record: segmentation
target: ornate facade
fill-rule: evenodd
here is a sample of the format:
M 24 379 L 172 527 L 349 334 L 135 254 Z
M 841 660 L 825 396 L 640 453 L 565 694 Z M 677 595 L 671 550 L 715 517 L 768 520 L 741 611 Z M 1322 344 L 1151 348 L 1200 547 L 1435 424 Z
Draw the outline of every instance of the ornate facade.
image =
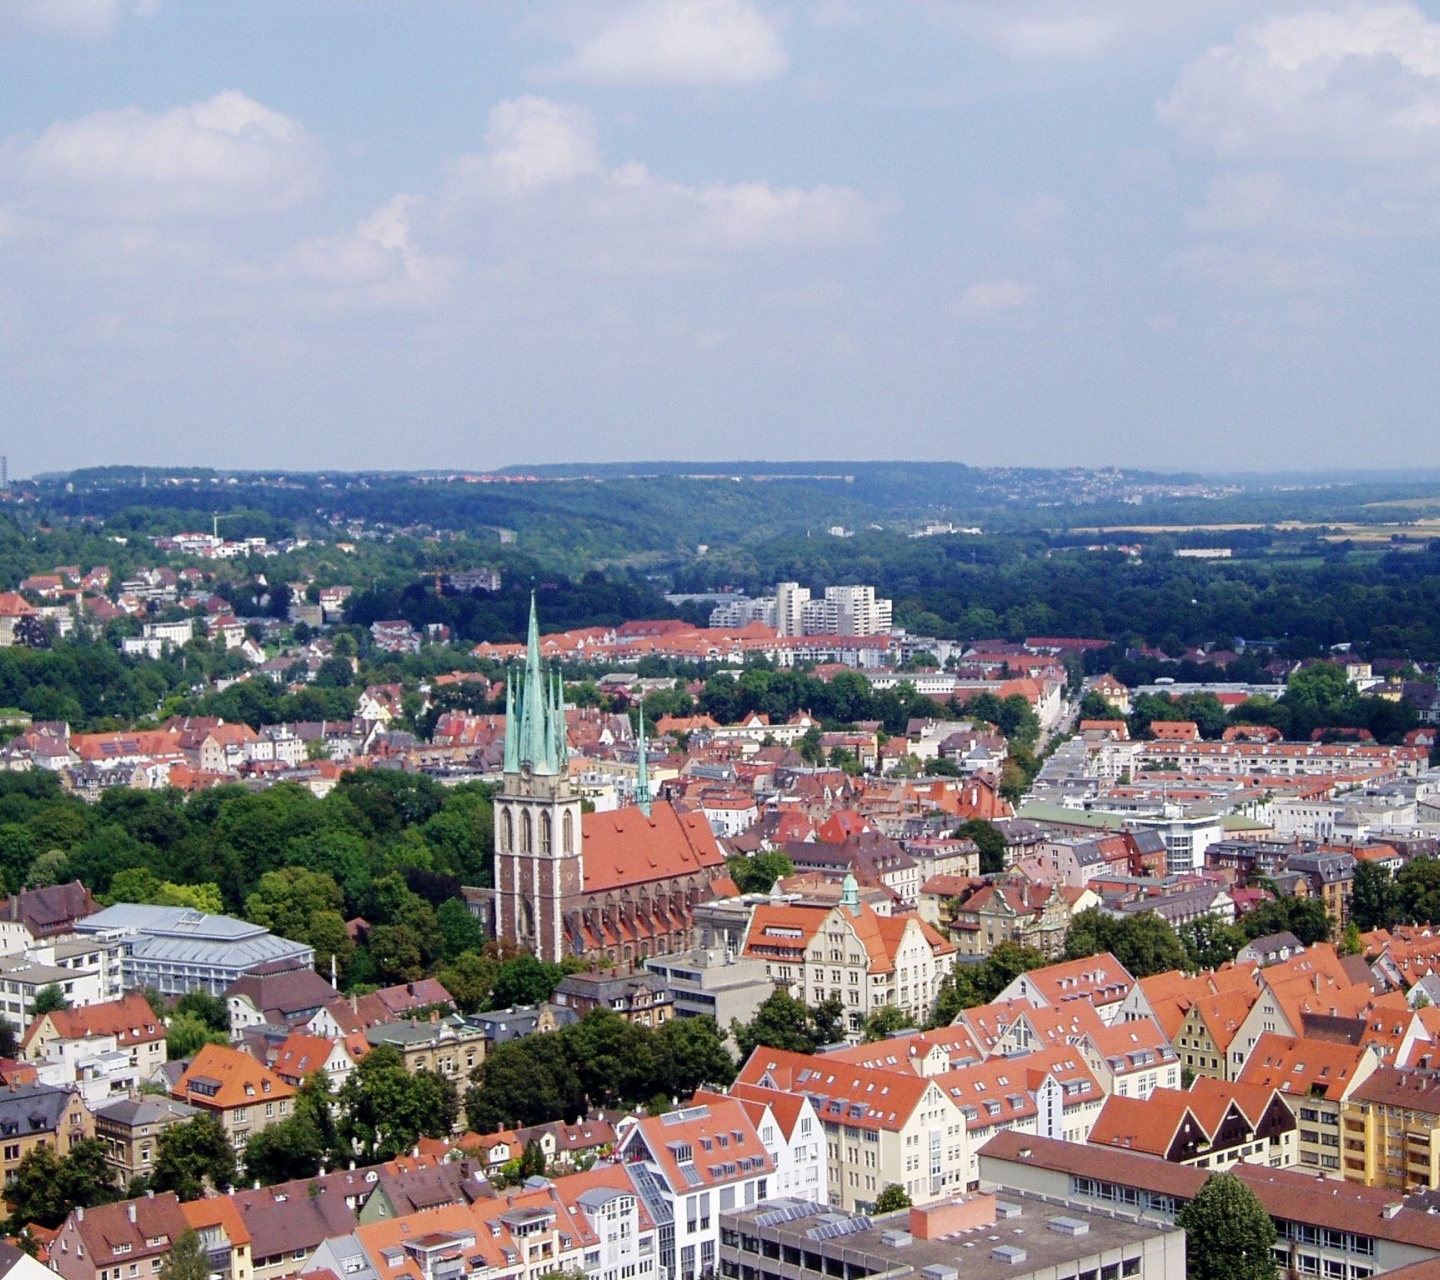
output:
M 580 798 L 569 781 L 562 687 L 557 673 L 546 672 L 540 660 L 538 625 L 532 601 L 524 679 L 508 683 L 503 788 L 495 800 L 496 877 L 495 918 L 497 936 L 517 943 L 552 963 L 568 955 L 593 956 L 617 965 L 637 965 L 646 957 L 692 947 L 694 906 L 714 896 L 713 881 L 725 875 L 724 859 L 703 815 L 677 812 L 669 803 L 650 801 L 642 717 L 636 805 L 612 812 L 582 814 Z

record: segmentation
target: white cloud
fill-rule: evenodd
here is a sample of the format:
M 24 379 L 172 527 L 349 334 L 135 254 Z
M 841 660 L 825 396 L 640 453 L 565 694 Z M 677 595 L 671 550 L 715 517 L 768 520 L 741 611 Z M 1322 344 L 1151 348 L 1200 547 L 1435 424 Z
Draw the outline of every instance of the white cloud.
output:
M 426 304 L 443 297 L 454 263 L 422 252 L 415 239 L 414 224 L 423 202 L 403 193 L 392 198 L 347 233 L 305 241 L 290 251 L 283 264 L 282 274 L 295 284 L 343 293 L 359 292 L 370 303 Z
M 561 232 L 572 242 L 625 261 L 666 259 L 700 250 L 733 250 L 790 246 L 804 248 L 856 243 L 873 237 L 889 208 L 851 188 L 824 184 L 809 188 L 777 186 L 763 181 L 687 184 L 666 180 L 636 161 L 609 168 L 604 162 L 593 117 L 585 108 L 531 96 L 499 103 L 491 112 L 485 150 L 456 161 L 442 203 L 453 221 L 482 217 L 503 222 L 507 205 L 520 205 L 518 232 L 529 226 L 536 202 L 544 202 L 548 242 L 558 251 Z
M 968 320 L 979 320 L 996 313 L 1021 308 L 1033 292 L 1032 286 L 1009 279 L 991 282 L 979 282 L 968 287 L 955 303 L 954 310 L 958 317 Z
M 156 114 L 132 107 L 53 124 L 28 146 L 11 141 L 0 182 L 7 177 L 51 210 L 89 216 L 148 218 L 201 214 L 222 215 L 269 211 L 291 207 L 317 192 L 325 167 L 322 150 L 300 124 L 236 91 L 225 91 L 207 100 Z
M 597 33 L 579 45 L 574 54 L 557 69 L 565 77 L 592 83 L 644 85 L 749 85 L 775 79 L 788 70 L 788 56 L 774 21 L 748 0 L 631 0 Z
M 108 35 L 126 12 L 147 17 L 153 15 L 158 6 L 157 0 L 0 0 L 0 33 L 7 31 L 86 38 L 96 38 Z
M 582 107 L 559 103 L 533 95 L 498 103 L 489 113 L 485 152 L 463 161 L 476 177 L 482 176 L 510 192 L 521 193 L 581 177 L 598 175 L 603 167 L 595 123 L 592 114 Z
M 1305 12 L 1276 18 L 1242 29 L 1229 44 L 1216 47 L 1184 68 L 1171 94 L 1158 105 L 1159 114 L 1190 147 L 1227 159 L 1268 157 L 1401 161 L 1440 155 L 1440 27 L 1412 3 Z

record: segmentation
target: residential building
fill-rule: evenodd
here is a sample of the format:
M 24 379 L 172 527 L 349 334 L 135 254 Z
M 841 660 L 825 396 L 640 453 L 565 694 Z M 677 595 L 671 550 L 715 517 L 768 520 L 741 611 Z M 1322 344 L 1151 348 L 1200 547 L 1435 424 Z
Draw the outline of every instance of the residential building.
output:
M 184 1122 L 200 1114 L 199 1109 L 166 1096 L 138 1095 L 117 1098 L 103 1103 L 94 1109 L 94 1135 L 105 1143 L 109 1162 L 118 1172 L 122 1181 L 127 1183 L 135 1177 L 149 1176 L 152 1171 L 161 1133 L 172 1124 Z
M 829 1203 L 833 1208 L 853 1212 L 867 1212 L 886 1185 L 902 1185 L 917 1204 L 963 1191 L 969 1181 L 970 1159 L 968 1130 L 964 1114 L 936 1080 L 837 1060 L 760 1047 L 752 1054 L 738 1074 L 737 1083 L 806 1097 L 814 1108 L 825 1133 Z
M 189 1228 L 195 1233 L 208 1261 L 210 1276 L 226 1280 L 253 1280 L 251 1236 L 235 1205 L 228 1196 L 220 1195 L 183 1203 L 180 1209 Z
M 175 1242 L 191 1227 L 174 1192 L 161 1192 L 152 1196 L 92 1207 L 73 1209 L 58 1229 L 48 1249 L 51 1268 L 67 1280 L 151 1280 L 159 1274 Z M 226 1280 L 242 1280 L 237 1275 Z
M 92 1109 L 115 1094 L 125 1094 L 147 1081 L 166 1060 L 166 1027 L 139 992 L 131 992 L 119 1000 L 53 1011 L 34 1018 L 21 1041 L 21 1058 L 37 1065 L 42 1082 L 80 1087 Z
M 1298 1121 L 1297 1145 L 1299 1165 L 1336 1179 L 1342 1178 L 1341 1157 L 1342 1107 L 1379 1064 L 1379 1057 L 1367 1047 L 1336 1040 L 1265 1033 L 1256 1044 L 1238 1078 L 1240 1083 L 1276 1089 Z
M 35 1015 L 34 1006 L 39 993 L 47 987 L 55 987 L 66 1000 L 78 1006 L 98 1004 L 106 997 L 102 974 L 97 971 L 79 971 L 66 967 L 57 967 L 32 958 L 28 955 L 0 956 L 0 1014 L 18 1034 L 24 1032 Z
M 773 1196 L 828 1203 L 827 1163 L 825 1141 L 820 1121 L 809 1098 L 736 1082 L 728 1093 L 744 1107 L 774 1164 L 775 1173 L 767 1188 Z M 694 1101 L 707 1103 L 719 1095 L 697 1094 Z
M 1400 1191 L 1440 1188 L 1440 1071 L 1380 1066 L 1352 1090 L 1341 1106 L 1342 1171 L 1348 1181 Z
M 295 959 L 280 959 L 250 967 L 227 987 L 223 995 L 228 1010 L 231 1036 L 237 1038 L 248 1028 L 261 1026 L 294 1027 L 306 1025 L 315 1015 L 338 997 L 336 989 L 318 974 L 311 963 Z
M 1048 960 L 1057 960 L 1063 955 L 1065 935 L 1072 917 L 1071 904 L 1064 888 L 1055 883 L 1040 883 L 1018 878 L 980 883 L 956 898 L 949 924 L 951 937 L 955 940 L 961 955 L 984 956 L 991 954 L 1000 943 L 1008 941 L 1036 949 Z
M 566 975 L 552 994 L 552 1003 L 572 1010 L 581 1018 L 595 1008 L 607 1008 L 627 1022 L 654 1028 L 669 1020 L 674 1011 L 670 991 L 662 979 L 645 973 L 625 974 L 611 970 Z
M 1113 1095 L 1107 1099 L 1088 1140 L 1092 1144 L 1142 1152 L 1201 1169 L 1224 1170 L 1239 1161 L 1279 1168 L 1295 1164 L 1297 1121 L 1273 1088 L 1235 1084 L 1201 1076 L 1191 1090 L 1157 1089 L 1145 1099 Z
M 1017 976 L 996 998 L 996 1002 L 1021 999 L 1037 1007 L 1057 1008 L 1077 1000 L 1090 1004 L 1106 1024 L 1115 1022 L 1136 981 L 1112 954 L 1102 953 L 1083 959 L 1058 963 Z
M 1004 1187 L 877 1217 L 823 1213 L 822 1207 L 789 1198 L 723 1215 L 719 1274 L 727 1280 L 809 1280 L 838 1275 L 850 1280 L 880 1277 L 917 1276 L 932 1280 L 1055 1280 L 1063 1276 L 1093 1276 L 1111 1280 L 1185 1280 L 1185 1235 L 1169 1224 L 1103 1213 L 1062 1200 L 1044 1200 Z
M 206 1044 L 192 1059 L 171 1091 L 173 1097 L 214 1116 L 237 1149 L 243 1148 L 249 1137 L 288 1117 L 295 1090 L 275 1073 L 246 1053 L 217 1044 Z
M 916 1022 L 928 1021 L 942 982 L 955 963 L 956 948 L 917 915 L 882 916 L 859 900 L 858 885 L 853 875 L 847 876 L 839 905 L 832 908 L 774 901 L 758 905 L 753 912 L 743 951 L 746 958 L 766 961 L 768 976 L 811 1005 L 836 997 L 846 1008 L 848 1036 L 858 1040 L 866 1018 L 882 1007 L 894 1006 L 910 1014 Z
M 740 1101 L 728 1098 L 712 1098 L 706 1102 L 635 1122 L 621 1137 L 616 1156 L 626 1166 L 648 1214 L 658 1227 L 658 1268 L 669 1280 L 695 1280 L 715 1270 L 719 1237 L 719 1215 L 725 1210 L 766 1201 L 776 1167 Z
M 370 1043 L 362 1036 L 354 1034 L 332 1038 L 314 1036 L 302 1031 L 293 1031 L 282 1043 L 270 1065 L 285 1082 L 298 1087 L 305 1078 L 323 1069 L 332 1089 L 338 1091 L 370 1048 Z
M 469 1075 L 485 1058 L 487 1042 L 486 1028 L 457 1014 L 444 1017 L 434 1011 L 427 1020 L 411 1019 L 378 1025 L 366 1031 L 365 1038 L 371 1046 L 390 1045 L 399 1050 L 407 1071 L 430 1070 L 464 1087 Z
M 25 1156 L 38 1147 L 48 1147 L 60 1156 L 67 1155 L 75 1144 L 94 1135 L 93 1117 L 79 1091 L 42 1084 L 12 1085 L 0 1091 L 0 1184 L 9 1183 Z

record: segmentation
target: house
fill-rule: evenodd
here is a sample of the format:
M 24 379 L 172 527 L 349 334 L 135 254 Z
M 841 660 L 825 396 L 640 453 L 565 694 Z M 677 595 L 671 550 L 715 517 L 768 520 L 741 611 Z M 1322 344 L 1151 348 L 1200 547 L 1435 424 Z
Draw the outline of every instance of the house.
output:
M 1200 1169 L 1223 1170 L 1240 1161 L 1285 1168 L 1294 1162 L 1296 1120 L 1273 1089 L 1229 1083 L 1202 1076 L 1191 1090 L 1157 1089 L 1145 1100 L 1114 1095 L 1108 1098 L 1089 1138 L 1090 1144 L 1139 1151 Z
M 80 1092 L 42 1084 L 12 1085 L 0 1091 L 0 1182 L 10 1182 L 24 1156 L 38 1147 L 48 1147 L 60 1156 L 67 1155 L 75 1144 L 94 1135 L 93 1117 Z
M 318 1037 L 299 1030 L 292 1031 L 277 1051 L 270 1066 L 288 1084 L 298 1087 L 305 1078 L 323 1070 L 332 1089 L 338 1092 L 370 1047 L 369 1042 L 359 1035 L 332 1038 Z
M 199 1109 L 167 1097 L 137 1094 L 118 1098 L 102 1103 L 94 1109 L 95 1136 L 105 1143 L 108 1161 L 126 1183 L 137 1177 L 146 1177 L 152 1172 L 160 1135 L 172 1124 L 182 1123 L 200 1114 Z
M 312 964 L 298 962 L 293 959 L 281 959 L 253 966 L 242 973 L 224 992 L 232 1037 L 237 1037 L 247 1028 L 260 1026 L 293 1027 L 302 1026 L 338 997 L 338 992 L 316 972 Z
M 887 1184 L 903 1186 L 916 1204 L 936 1200 L 966 1189 L 970 1168 L 969 1140 L 965 1117 L 937 1079 L 760 1046 L 738 1072 L 737 1084 L 808 1098 L 824 1130 L 830 1207 L 847 1212 L 867 1212 Z
M 729 1090 L 729 1096 L 741 1102 L 775 1166 L 775 1173 L 768 1189 L 772 1195 L 828 1204 L 827 1160 L 821 1123 L 809 1098 L 736 1082 Z M 718 1095 L 696 1094 L 695 1102 L 708 1102 Z
M 1345 1180 L 1404 1193 L 1417 1187 L 1433 1190 L 1440 1188 L 1440 1071 L 1379 1066 L 1357 1085 L 1341 1105 L 1342 1170 Z
M 40 1066 L 42 1081 L 57 1084 L 79 1083 L 92 1108 L 114 1094 L 123 1094 L 147 1081 L 166 1060 L 166 1027 L 139 992 L 130 992 L 119 1000 L 53 1011 L 34 1018 L 21 1040 L 21 1057 Z
M 251 1237 L 253 1280 L 273 1280 L 300 1272 L 306 1260 L 327 1238 L 355 1230 L 359 1213 L 376 1186 L 380 1175 L 378 1168 L 340 1172 L 259 1188 L 239 1190 L 229 1197 Z
M 224 1280 L 252 1280 L 252 1258 L 250 1233 L 233 1202 L 227 1196 L 214 1196 L 183 1203 L 181 1211 L 190 1230 L 194 1231 L 207 1259 L 211 1277 L 220 1277 Z
M 848 1035 L 858 1039 L 866 1018 L 887 1004 L 908 1012 L 917 1021 L 926 1021 L 933 1009 L 940 983 L 954 965 L 956 948 L 917 915 L 882 916 L 859 900 L 858 883 L 849 875 L 838 906 L 830 907 L 771 901 L 755 907 L 742 951 L 745 958 L 764 960 L 770 977 L 807 1003 L 818 1004 L 833 996 L 845 1005 Z
M 672 998 L 664 980 L 646 973 L 623 975 L 614 970 L 566 975 L 552 994 L 552 1003 L 573 1010 L 581 1018 L 597 1007 L 609 1009 L 626 1021 L 649 1027 L 659 1027 L 673 1015 Z
M 471 1072 L 484 1061 L 488 1039 L 485 1028 L 456 1014 L 443 1017 L 437 1012 L 432 1012 L 427 1020 L 411 1019 L 379 1024 L 365 1031 L 365 1038 L 373 1048 L 388 1043 L 400 1051 L 407 1072 L 426 1070 L 439 1074 L 463 1087 Z
M 162 1192 L 146 1197 L 98 1206 L 73 1209 L 57 1231 L 49 1247 L 50 1267 L 68 1280 L 114 1280 L 118 1270 L 122 1280 L 132 1274 L 142 1280 L 156 1276 L 168 1258 L 174 1243 L 191 1227 L 174 1192 Z M 238 1275 L 228 1280 L 242 1280 Z
M 173 1097 L 214 1116 L 237 1149 L 243 1148 L 250 1136 L 288 1117 L 295 1089 L 274 1072 L 247 1054 L 221 1045 L 207 1044 L 192 1059 L 171 1091 Z
M 666 1114 L 639 1119 L 620 1139 L 616 1158 L 627 1167 L 644 1206 L 653 1222 L 673 1222 L 673 1232 L 660 1232 L 657 1263 L 663 1274 L 678 1280 L 698 1280 L 716 1269 L 720 1215 L 724 1210 L 767 1201 L 775 1167 L 744 1106 L 736 1099 L 716 1097 Z
M 1335 1179 L 1341 1178 L 1341 1115 L 1343 1106 L 1379 1064 L 1379 1059 L 1368 1047 L 1337 1040 L 1266 1033 L 1260 1038 L 1240 1074 L 1239 1083 L 1276 1089 L 1299 1123 L 1297 1138 L 1299 1166 Z
M 1135 985 L 1135 980 L 1111 954 L 1102 953 L 1083 959 L 1058 963 L 1017 976 L 996 998 L 997 1002 L 1022 999 L 1037 1007 L 1058 1007 L 1073 1001 L 1084 1001 L 1093 1006 L 1105 1024 L 1115 1021 L 1127 997 Z

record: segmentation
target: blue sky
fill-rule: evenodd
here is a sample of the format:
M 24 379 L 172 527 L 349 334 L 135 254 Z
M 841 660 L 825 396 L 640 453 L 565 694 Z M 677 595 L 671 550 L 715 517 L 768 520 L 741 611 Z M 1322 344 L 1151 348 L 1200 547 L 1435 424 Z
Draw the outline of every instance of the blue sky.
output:
M 1440 231 L 1440 8 L 1433 4 L 1199 0 L 251 0 L 0 0 L 0 438 L 14 474 L 115 461 L 229 466 L 473 468 L 568 459 L 889 457 L 1236 470 L 1440 465 L 1436 231 Z

